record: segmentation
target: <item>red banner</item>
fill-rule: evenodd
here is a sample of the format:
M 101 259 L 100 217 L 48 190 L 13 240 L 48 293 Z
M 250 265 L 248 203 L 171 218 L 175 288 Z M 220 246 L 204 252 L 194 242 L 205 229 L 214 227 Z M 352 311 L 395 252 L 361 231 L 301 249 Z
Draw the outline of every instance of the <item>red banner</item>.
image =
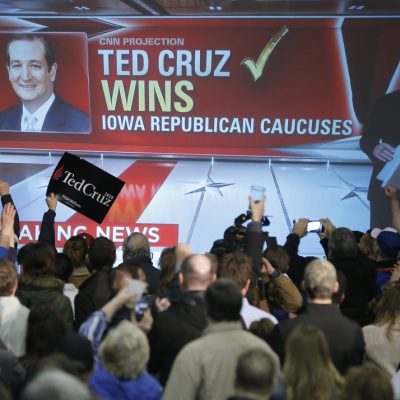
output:
M 62 247 L 67 239 L 82 232 L 87 232 L 95 237 L 104 236 L 112 240 L 117 246 L 122 245 L 123 240 L 132 232 L 138 232 L 142 233 L 148 238 L 149 242 L 152 247 L 161 247 L 174 246 L 178 241 L 178 224 L 110 224 L 104 223 L 101 225 L 91 222 L 85 221 L 85 223 L 73 223 L 67 222 L 55 224 L 56 247 Z M 21 225 L 20 244 L 24 245 L 30 242 L 38 240 L 40 229 L 40 221 L 29 221 L 31 222 L 22 221 Z

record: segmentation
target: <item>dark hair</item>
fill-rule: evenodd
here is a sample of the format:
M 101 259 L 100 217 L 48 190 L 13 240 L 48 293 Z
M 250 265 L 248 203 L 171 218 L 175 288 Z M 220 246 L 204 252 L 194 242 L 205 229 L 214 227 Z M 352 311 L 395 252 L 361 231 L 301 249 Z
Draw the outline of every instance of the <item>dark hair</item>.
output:
M 68 282 L 72 274 L 73 270 L 72 262 L 71 261 L 69 257 L 65 254 L 61 253 L 57 253 L 55 257 L 55 269 L 54 273 L 55 277 L 64 281 L 64 282 Z
M 12 295 L 12 292 L 18 279 L 16 271 L 15 266 L 11 261 L 4 259 L 0 259 L 0 296 L 8 296 Z
M 55 255 L 55 251 L 50 245 L 43 243 L 35 243 L 27 249 L 23 259 L 23 266 L 24 272 L 33 275 L 38 275 L 49 274 L 54 275 Z
M 272 332 L 275 327 L 275 324 L 268 318 L 263 318 L 259 320 L 257 320 L 252 322 L 249 328 L 249 331 L 258 337 L 264 340 L 265 342 L 268 339 Z
M 159 264 L 161 272 L 159 285 L 157 290 L 160 292 L 166 289 L 169 284 L 175 276 L 176 260 L 175 250 L 175 246 L 173 247 L 164 248 L 160 255 Z
M 52 306 L 46 305 L 33 306 L 30 312 L 28 318 L 26 338 L 26 351 L 27 355 L 36 356 L 40 358 L 52 353 L 55 351 L 61 339 L 67 332 L 67 327 L 64 320 L 55 310 Z
M 35 244 L 36 243 L 30 242 L 20 248 L 18 251 L 16 260 L 19 265 L 23 264 L 26 256 L 30 250 Z
M 356 238 L 351 230 L 347 228 L 342 227 L 334 230 L 330 235 L 328 244 L 329 250 L 329 254 L 330 258 L 356 258 L 358 249 L 357 244 Z
M 44 47 L 44 57 L 46 61 L 49 73 L 53 65 L 56 61 L 55 52 L 53 47 L 49 40 L 43 36 L 35 34 L 18 34 L 13 36 L 7 41 L 6 48 L 6 53 L 7 65 L 10 65 L 10 61 L 9 48 L 12 42 L 19 41 L 28 41 L 32 42 L 34 41 L 38 41 L 42 43 Z
M 81 236 L 77 235 L 78 236 L 73 236 L 68 239 L 65 243 L 63 247 L 63 253 L 67 255 L 70 259 L 72 263 L 73 267 L 80 267 L 84 265 L 86 257 L 88 251 L 88 247 L 85 239 Z
M 90 340 L 83 336 L 75 332 L 70 332 L 61 339 L 58 349 L 58 351 L 65 355 L 72 360 L 81 363 L 84 368 L 85 372 L 89 372 L 93 370 L 94 364 L 94 358 L 93 349 Z
M 271 264 L 273 268 L 281 272 L 282 273 L 286 273 L 289 268 L 290 257 L 283 247 L 278 245 L 274 247 L 266 249 L 263 254 L 263 257 L 267 259 Z
M 226 278 L 230 279 L 239 285 L 240 290 L 252 276 L 252 263 L 250 258 L 244 254 L 238 251 L 237 251 L 233 253 L 228 253 L 223 256 L 218 269 L 218 276 L 221 278 Z
M 205 295 L 205 302 L 207 314 L 214 322 L 227 321 L 240 321 L 240 313 L 242 305 L 242 296 L 241 291 L 237 284 L 230 279 L 220 278 L 208 286 Z
M 248 393 L 253 393 L 263 396 L 267 396 L 274 388 L 277 382 L 278 374 L 277 367 L 271 355 L 260 349 L 252 349 L 242 354 L 238 359 L 236 370 L 236 374 L 235 385 L 236 389 L 242 390 Z
M 91 267 L 95 270 L 100 270 L 102 269 L 111 270 L 116 258 L 116 251 L 115 244 L 109 239 L 105 237 L 97 237 L 93 242 L 89 250 L 88 256 Z

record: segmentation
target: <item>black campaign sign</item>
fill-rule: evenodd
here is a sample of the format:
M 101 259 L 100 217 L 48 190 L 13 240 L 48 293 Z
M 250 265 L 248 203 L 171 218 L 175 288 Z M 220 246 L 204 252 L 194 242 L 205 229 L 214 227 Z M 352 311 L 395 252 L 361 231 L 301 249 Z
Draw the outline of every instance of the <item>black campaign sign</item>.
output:
M 47 194 L 54 193 L 59 201 L 64 204 L 98 223 L 102 222 L 125 183 L 120 179 L 115 177 L 92 164 L 72 154 L 66 152 L 60 160 L 51 177 L 47 190 Z

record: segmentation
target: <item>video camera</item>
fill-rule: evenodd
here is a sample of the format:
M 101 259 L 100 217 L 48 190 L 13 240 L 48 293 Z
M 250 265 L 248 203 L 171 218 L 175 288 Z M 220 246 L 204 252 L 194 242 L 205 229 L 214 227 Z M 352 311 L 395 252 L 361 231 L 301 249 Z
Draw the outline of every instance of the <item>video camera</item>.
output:
M 243 251 L 245 244 L 245 238 L 247 227 L 242 225 L 247 221 L 252 219 L 252 213 L 250 209 L 235 218 L 233 225 L 227 228 L 224 233 L 224 238 L 214 242 L 212 247 L 209 253 L 215 254 L 220 260 L 224 254 L 236 251 Z M 263 232 L 267 245 L 267 247 L 273 247 L 271 243 L 275 243 L 276 247 L 276 238 L 269 236 L 268 232 Z M 267 216 L 263 216 L 261 220 L 262 226 L 270 226 L 270 221 Z
M 243 225 L 243 223 L 244 223 L 252 218 L 252 214 L 251 210 L 247 210 L 247 212 L 245 213 L 240 214 L 239 216 L 234 219 L 234 225 L 235 227 L 239 227 Z M 262 227 L 263 226 L 268 226 L 270 225 L 270 221 L 267 216 L 263 216 L 261 220 Z

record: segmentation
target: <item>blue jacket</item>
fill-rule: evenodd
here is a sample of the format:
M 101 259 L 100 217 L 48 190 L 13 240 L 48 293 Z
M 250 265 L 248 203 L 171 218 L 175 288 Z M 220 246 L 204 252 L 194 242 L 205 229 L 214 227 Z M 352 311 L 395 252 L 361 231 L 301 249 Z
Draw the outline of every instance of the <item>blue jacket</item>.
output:
M 156 379 L 146 372 L 137 378 L 132 380 L 121 380 L 112 375 L 100 364 L 98 364 L 96 369 L 89 380 L 89 384 L 92 388 L 97 396 L 104 400 L 160 400 L 162 395 L 162 390 L 161 386 Z

